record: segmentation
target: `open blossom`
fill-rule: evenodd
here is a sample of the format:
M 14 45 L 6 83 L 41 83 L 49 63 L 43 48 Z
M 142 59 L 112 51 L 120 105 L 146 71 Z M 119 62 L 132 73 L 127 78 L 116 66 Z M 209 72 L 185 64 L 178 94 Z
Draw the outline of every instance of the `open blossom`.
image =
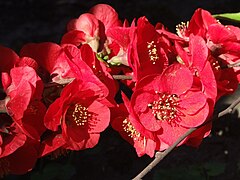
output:
M 111 124 L 114 129 L 119 132 L 122 137 L 131 144 L 133 145 L 136 150 L 138 157 L 142 156 L 146 154 L 150 156 L 151 157 L 153 157 L 157 146 L 158 141 L 155 138 L 153 133 L 149 131 L 146 130 L 137 120 L 137 118 L 130 107 L 130 103 L 126 96 L 122 94 L 124 102 L 114 109 L 112 111 L 112 120 Z
M 207 46 L 203 38 L 199 36 L 194 36 L 192 33 L 189 38 L 189 45 L 187 46 L 181 46 L 180 43 L 176 42 L 175 46 L 177 51 L 180 59 L 179 61 L 186 66 L 187 66 L 192 73 L 194 78 L 194 87 L 197 88 L 202 91 L 211 102 L 213 107 L 215 105 L 217 94 L 217 86 L 213 70 L 209 61 L 209 55 Z
M 40 139 L 40 137 L 45 130 L 43 123 L 43 117 L 46 111 L 46 107 L 44 105 L 41 101 L 41 96 L 43 89 L 43 85 L 39 77 L 37 76 L 35 71 L 30 67 L 27 66 L 23 67 L 16 67 L 11 69 L 9 79 L 11 82 L 9 86 L 5 86 L 5 94 L 6 92 L 5 104 L 6 112 L 12 117 L 13 121 L 17 123 L 28 136 L 35 139 Z M 4 77 L 2 80 L 3 84 L 7 84 Z
M 239 59 L 240 59 L 239 54 L 240 45 L 239 44 L 239 35 L 240 31 L 238 27 L 230 26 L 225 26 L 221 24 L 207 11 L 199 8 L 195 12 L 190 20 L 189 24 L 183 24 L 177 27 L 177 32 L 179 36 L 188 41 L 191 34 L 195 35 L 200 36 L 204 39 L 207 46 L 209 50 L 209 56 L 208 60 L 210 63 L 214 73 L 217 82 L 218 90 L 218 98 L 225 94 L 229 94 L 234 92 L 237 88 L 239 75 L 239 67 L 227 68 L 227 67 L 232 64 L 238 63 Z
M 30 66 L 34 64 L 34 60 L 30 58 L 24 57 L 20 58 L 15 52 L 8 48 L 0 47 L 0 53 L 3 57 L 0 61 L 3 62 L 0 69 L 1 77 L 1 85 L 3 93 L 1 91 L 0 108 L 0 117 L 1 121 L 0 132 L 0 175 L 1 177 L 9 173 L 16 174 L 24 174 L 33 168 L 37 160 L 40 137 L 45 130 L 46 129 L 43 124 L 43 119 L 46 109 L 41 101 L 41 97 L 43 86 L 41 80 L 37 75 L 34 69 Z M 7 61 L 10 64 L 3 64 Z
M 163 38 L 162 34 L 158 33 L 154 26 L 144 17 L 140 17 L 137 22 L 137 26 L 135 26 L 133 21 L 130 32 L 130 43 L 128 51 L 128 62 L 129 66 L 133 69 L 134 75 L 134 79 L 137 81 L 147 75 L 157 73 L 161 73 L 167 66 L 169 62 L 169 55 L 171 51 L 171 45 L 169 44 L 167 39 Z
M 51 82 L 59 84 L 66 84 L 70 82 L 74 79 L 87 79 L 85 78 L 90 77 L 88 80 L 100 86 L 105 96 L 108 96 L 107 99 L 112 106 L 114 106 L 114 97 L 117 91 L 117 87 L 115 82 L 112 77 L 108 72 L 106 66 L 96 58 L 96 55 L 88 44 L 84 45 L 79 49 L 75 45 L 69 44 L 58 45 L 58 44 L 47 42 L 43 43 L 31 43 L 24 46 L 21 50 L 21 55 L 28 56 L 35 59 L 43 70 L 48 74 L 47 82 Z
M 60 97 L 53 102 L 50 106 L 45 116 L 45 126 L 49 129 L 53 131 L 57 131 L 60 127 L 62 136 L 65 141 L 64 148 L 72 150 L 79 150 L 87 148 L 91 148 L 95 146 L 98 142 L 101 133 L 109 125 L 110 117 L 110 112 L 107 106 L 101 103 L 101 99 L 104 98 L 101 89 L 97 85 L 90 82 L 78 80 L 75 80 L 65 87 L 62 92 Z
M 7 114 L 11 116 L 12 120 L 20 126 L 24 132 L 31 138 L 39 140 L 41 135 L 45 130 L 43 123 L 43 116 L 46 110 L 45 105 L 41 102 L 43 90 L 43 84 L 40 78 L 37 74 L 33 67 L 35 67 L 33 59 L 25 57 L 19 57 L 15 52 L 10 49 L 6 48 L 1 48 L 0 51 L 6 59 L 9 58 L 9 62 L 11 62 L 13 66 L 2 66 L 1 73 L 1 79 L 2 85 L 6 95 L 5 99 L 3 100 L 5 109 Z
M 209 107 L 206 96 L 201 91 L 192 89 L 193 81 L 193 76 L 191 72 L 188 68 L 183 65 L 179 64 L 173 64 L 166 69 L 161 75 L 150 75 L 141 80 L 137 86 L 135 91 L 132 96 L 131 105 L 135 112 L 138 118 L 140 123 L 148 130 L 156 133 L 157 137 L 160 139 L 160 147 L 161 145 L 161 141 L 165 144 L 171 145 L 180 135 L 185 133 L 189 128 L 198 126 L 205 122 L 208 116 L 209 111 Z M 161 146 L 160 149 L 164 149 Z
M 200 8 L 196 10 L 189 23 L 177 25 L 177 35 L 167 31 L 165 27 L 159 23 L 154 27 L 144 16 L 132 21 L 131 26 L 126 19 L 122 24 L 117 13 L 111 6 L 104 4 L 98 4 L 85 13 L 70 21 L 67 26 L 67 33 L 63 35 L 60 44 L 49 42 L 25 44 L 20 51 L 20 56 L 8 48 L 0 46 L 0 178 L 10 173 L 15 174 L 23 174 L 32 169 L 38 158 L 49 155 L 55 158 L 69 151 L 81 150 L 95 147 L 99 141 L 101 133 L 110 125 L 127 141 L 134 147 L 138 156 L 146 155 L 153 157 L 156 151 L 164 151 L 172 145 L 190 129 L 198 128 L 177 145 L 185 144 L 196 147 L 210 134 L 212 126 L 211 120 L 216 102 L 221 96 L 232 93 L 236 90 L 240 81 L 240 49 L 240 28 L 233 26 L 224 26 L 219 22 L 208 12 Z M 122 80 L 118 78 L 126 74 Z
M 47 42 L 43 42 L 45 43 L 29 43 L 23 46 L 23 47 L 20 52 L 21 57 L 22 56 L 26 56 L 35 59 L 39 66 L 39 70 L 36 72 L 40 73 L 41 78 L 45 81 L 45 83 L 49 82 L 51 80 L 54 82 L 59 83 L 62 81 L 70 79 L 75 76 L 75 75 L 71 68 L 69 64 L 71 63 L 71 57 L 68 56 L 62 47 L 55 43 Z
M 108 96 L 105 98 L 111 103 L 111 107 L 112 106 L 116 105 L 114 98 L 117 92 L 117 88 L 118 86 L 116 82 L 108 71 L 108 70 L 105 63 L 97 59 L 96 56 L 95 52 L 91 49 L 89 45 L 84 45 L 80 47 L 81 59 L 90 67 L 92 71 L 99 80 L 107 87 L 108 91 Z
M 62 43 L 71 43 L 78 46 L 86 43 L 90 45 L 94 52 L 98 52 L 99 48 L 101 50 L 106 39 L 106 34 L 105 34 L 108 29 L 115 26 L 120 26 L 121 24 L 120 20 L 118 19 L 118 15 L 114 9 L 110 6 L 105 4 L 98 4 L 90 9 L 89 13 L 85 13 L 81 15 L 76 19 L 72 19 L 69 23 L 67 27 L 68 31 L 63 37 L 62 39 Z

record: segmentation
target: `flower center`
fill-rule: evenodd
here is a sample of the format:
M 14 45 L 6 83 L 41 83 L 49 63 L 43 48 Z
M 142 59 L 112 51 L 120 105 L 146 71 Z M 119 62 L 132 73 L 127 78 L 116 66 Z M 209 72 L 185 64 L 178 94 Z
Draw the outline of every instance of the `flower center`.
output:
M 150 62 L 151 60 L 154 65 L 156 62 L 159 58 L 157 52 L 157 50 L 156 45 L 154 41 L 150 41 L 152 42 L 147 42 L 148 53 L 150 60 Z
M 159 93 L 159 99 L 156 101 L 151 102 L 153 103 L 148 104 L 148 106 L 151 110 L 152 108 L 152 114 L 157 118 L 155 119 L 163 121 L 172 122 L 177 116 L 177 107 L 179 104 L 179 97 L 175 94 L 171 94 L 171 95 L 163 93 Z
M 141 135 L 135 128 L 132 124 L 133 123 L 129 122 L 127 118 L 125 119 L 124 120 L 122 126 L 123 126 L 123 130 L 127 133 L 129 137 L 131 137 L 134 141 L 139 139 L 141 136 Z
M 75 104 L 74 106 L 70 106 L 70 107 L 67 112 L 67 115 L 70 115 L 70 117 L 74 122 L 77 126 L 83 126 L 88 122 L 88 118 L 92 116 L 91 115 L 88 110 L 88 108 L 80 104 Z

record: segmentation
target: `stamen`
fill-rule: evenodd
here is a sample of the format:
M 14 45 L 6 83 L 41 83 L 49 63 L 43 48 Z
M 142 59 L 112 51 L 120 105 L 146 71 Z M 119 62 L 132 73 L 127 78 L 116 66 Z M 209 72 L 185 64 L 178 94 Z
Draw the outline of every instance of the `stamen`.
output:
M 148 104 L 148 106 L 151 110 L 152 108 L 152 113 L 156 118 L 158 120 L 172 122 L 176 119 L 177 115 L 177 108 L 179 104 L 179 97 L 175 94 L 171 94 L 171 95 L 163 93 L 159 93 L 159 99 L 156 101 L 151 102 L 153 103 Z
M 139 139 L 141 136 L 141 135 L 135 128 L 131 123 L 132 122 L 130 122 L 126 119 L 128 118 L 124 119 L 122 126 L 123 126 L 123 130 L 127 133 L 129 137 L 131 137 L 134 141 L 139 140 Z
M 179 37 L 184 37 L 185 35 L 185 33 L 189 25 L 189 21 L 186 22 L 188 23 L 182 22 L 180 24 L 176 25 L 176 33 L 177 33 Z
M 72 117 L 74 121 L 77 126 L 84 126 L 88 121 L 88 120 L 91 116 L 92 115 L 88 112 L 88 108 L 80 104 L 75 104 L 75 106 L 71 114 Z
M 150 62 L 151 60 L 154 65 L 156 62 L 159 58 L 157 53 L 157 49 L 156 45 L 154 41 L 150 41 L 152 42 L 147 42 L 148 53 L 150 60 Z

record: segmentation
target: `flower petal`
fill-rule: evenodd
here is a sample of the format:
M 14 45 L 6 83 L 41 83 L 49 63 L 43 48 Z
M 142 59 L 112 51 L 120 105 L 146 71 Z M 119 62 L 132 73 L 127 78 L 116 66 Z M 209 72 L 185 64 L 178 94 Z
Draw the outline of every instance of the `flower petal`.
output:
M 207 102 L 204 107 L 195 114 L 194 115 L 184 114 L 186 115 L 181 117 L 181 122 L 179 123 L 180 125 L 188 128 L 195 127 L 196 127 L 204 123 L 209 115 L 209 106 Z
M 157 120 L 155 116 L 153 115 L 151 111 L 152 111 L 151 109 L 147 109 L 147 112 L 145 112 L 139 115 L 139 118 L 141 123 L 147 130 L 152 131 L 157 131 L 161 129 L 161 121 Z
M 89 128 L 90 128 L 88 132 L 91 133 L 99 133 L 103 131 L 108 127 L 110 120 L 110 111 L 108 107 L 96 101 L 95 101 L 88 107 L 88 111 L 91 113 L 92 111 L 92 116 L 89 120 Z
M 182 112 L 186 112 L 188 114 L 194 114 L 200 110 L 206 103 L 206 99 L 205 95 L 201 92 L 200 91 L 198 92 L 188 91 L 188 92 L 180 96 L 181 101 L 180 99 L 179 105 L 182 110 Z
M 193 81 L 193 76 L 189 69 L 183 65 L 179 64 L 174 64 L 165 69 L 165 70 L 162 75 L 159 84 L 160 87 L 162 92 L 166 92 L 170 94 L 173 94 L 180 95 L 184 93 L 189 89 L 191 88 Z

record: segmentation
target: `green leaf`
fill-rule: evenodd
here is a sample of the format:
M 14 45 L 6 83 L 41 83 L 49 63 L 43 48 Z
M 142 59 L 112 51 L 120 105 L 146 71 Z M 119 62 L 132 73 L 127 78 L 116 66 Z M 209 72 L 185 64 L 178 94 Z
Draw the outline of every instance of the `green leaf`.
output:
M 213 15 L 215 18 L 220 19 L 227 20 L 231 21 L 240 22 L 240 12 L 236 13 L 226 13 Z

